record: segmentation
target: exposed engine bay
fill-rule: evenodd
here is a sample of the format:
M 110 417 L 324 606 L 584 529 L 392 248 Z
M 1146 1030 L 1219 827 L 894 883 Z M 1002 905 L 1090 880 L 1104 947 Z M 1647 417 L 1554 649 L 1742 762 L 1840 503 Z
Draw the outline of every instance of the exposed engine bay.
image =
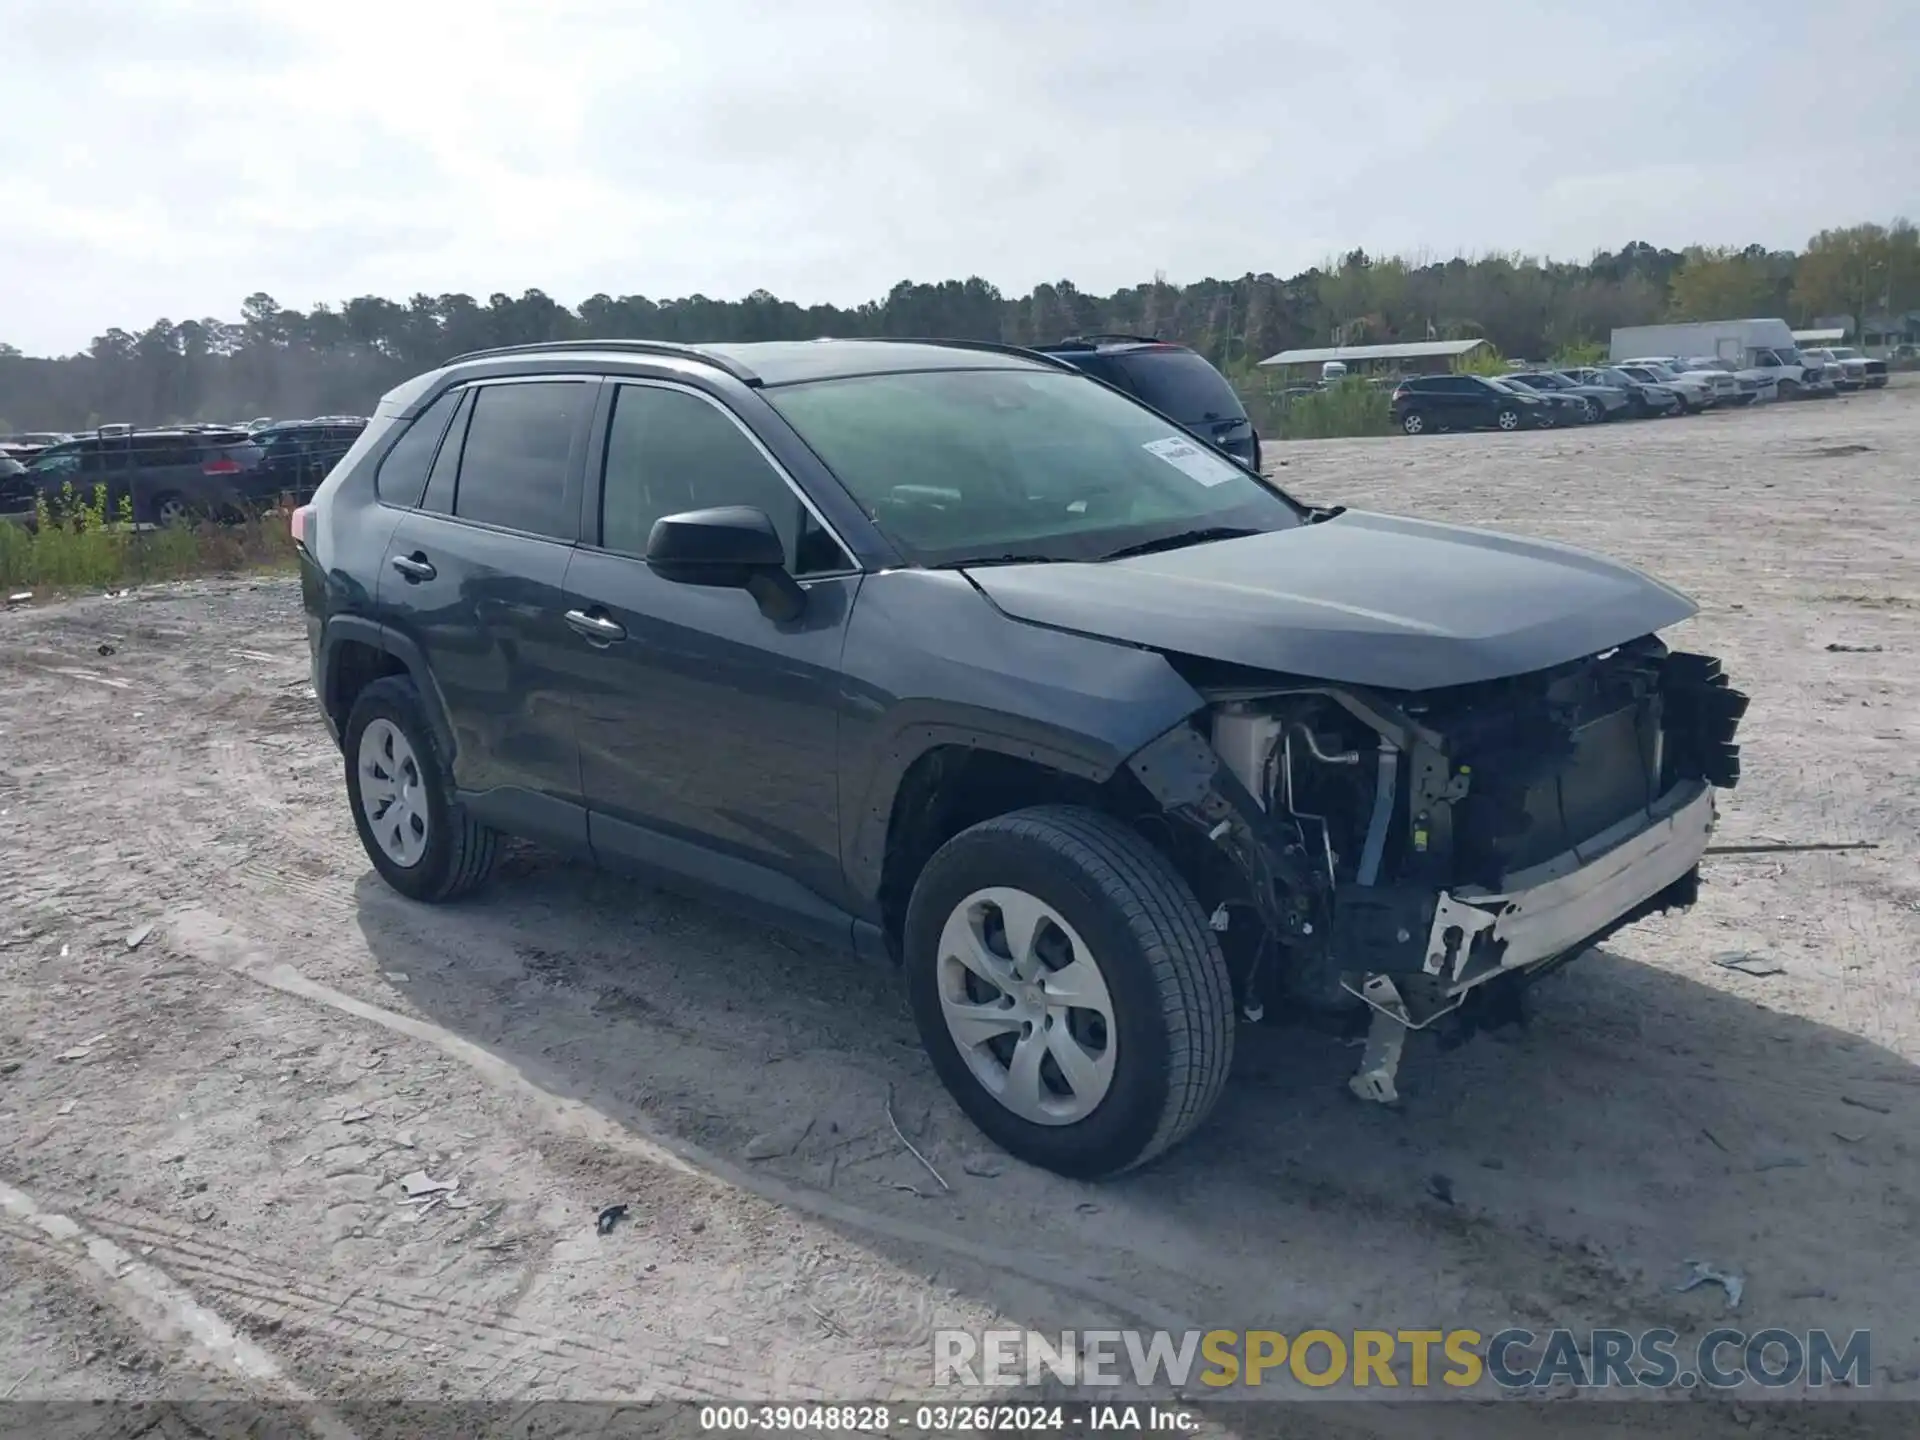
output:
M 1375 1030 L 1354 1089 L 1368 1099 L 1390 1100 L 1403 1035 L 1458 1011 L 1493 981 L 1535 976 L 1649 913 L 1692 905 L 1714 816 L 1713 791 L 1739 781 L 1737 729 L 1748 703 L 1709 656 L 1671 652 L 1658 638 L 1647 638 L 1537 673 L 1415 694 L 1385 694 L 1317 684 L 1210 683 L 1206 743 L 1233 780 L 1211 786 L 1227 804 L 1188 806 L 1188 817 L 1237 860 L 1262 932 L 1252 950 L 1239 946 L 1249 1015 L 1274 998 L 1319 1011 L 1369 1007 Z M 1167 801 L 1170 755 L 1143 754 L 1135 773 Z

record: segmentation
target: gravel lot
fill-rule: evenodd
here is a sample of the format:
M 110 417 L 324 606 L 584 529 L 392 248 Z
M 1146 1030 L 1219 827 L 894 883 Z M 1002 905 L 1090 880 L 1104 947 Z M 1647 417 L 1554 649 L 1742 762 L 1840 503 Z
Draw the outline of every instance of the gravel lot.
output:
M 990 1155 L 932 1078 L 890 975 L 697 904 L 522 850 L 483 898 L 441 911 L 408 905 L 375 882 L 347 818 L 338 758 L 315 717 L 294 585 L 220 581 L 16 610 L 0 619 L 0 1395 L 35 1398 L 225 1395 L 523 1399 L 661 1394 L 853 1398 L 923 1389 L 933 1325 L 1260 1327 L 1627 1326 L 1872 1329 L 1875 1394 L 1920 1398 L 1920 1293 L 1910 1264 L 1920 1219 L 1920 722 L 1920 384 L 1854 398 L 1586 431 L 1276 445 L 1277 474 L 1302 497 L 1506 528 L 1596 548 L 1638 563 L 1701 601 L 1686 643 L 1720 654 L 1754 701 L 1744 727 L 1745 779 L 1724 806 L 1721 841 L 1874 841 L 1873 852 L 1718 858 L 1697 910 L 1634 928 L 1540 987 L 1531 1028 L 1446 1054 L 1409 1046 L 1399 1114 L 1360 1106 L 1343 1090 L 1356 1051 L 1288 1028 L 1243 1029 L 1235 1081 L 1213 1124 L 1150 1172 L 1102 1186 L 1073 1184 Z M 1745 1275 L 1738 1314 L 1715 1287 L 1675 1293 L 1693 1258 Z M 1372 1416 L 1366 1433 L 1443 1434 L 1429 1412 L 1414 1425 Z M 894 1137 L 891 1114 L 952 1188 L 945 1191 Z M 411 1171 L 459 1188 L 406 1204 Z M 1715 962 L 1748 951 L 1781 968 L 1755 976 Z M 627 1216 L 601 1236 L 595 1214 L 619 1202 Z M 1802 1432 L 1775 1416 L 1745 1434 Z

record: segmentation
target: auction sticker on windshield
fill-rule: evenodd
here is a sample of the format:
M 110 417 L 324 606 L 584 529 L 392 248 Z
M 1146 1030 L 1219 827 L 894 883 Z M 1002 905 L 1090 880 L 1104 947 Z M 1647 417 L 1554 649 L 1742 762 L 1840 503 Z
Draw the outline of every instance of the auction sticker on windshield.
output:
M 1189 441 L 1175 437 L 1145 443 L 1142 448 L 1177 468 L 1203 486 L 1214 486 L 1234 478 L 1237 472 L 1232 465 Z

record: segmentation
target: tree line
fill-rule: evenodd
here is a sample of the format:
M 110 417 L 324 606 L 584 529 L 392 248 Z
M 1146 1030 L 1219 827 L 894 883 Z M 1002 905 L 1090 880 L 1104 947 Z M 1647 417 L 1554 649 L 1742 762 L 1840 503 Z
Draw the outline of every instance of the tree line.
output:
M 872 336 L 942 336 L 1034 345 L 1090 332 L 1145 334 L 1185 342 L 1240 379 L 1264 356 L 1295 346 L 1483 337 L 1508 356 L 1542 358 L 1605 342 L 1612 328 L 1661 320 L 1779 315 L 1801 325 L 1821 316 L 1899 314 L 1920 308 L 1920 234 L 1905 220 L 1822 231 L 1802 251 L 1694 247 L 1678 252 L 1639 242 L 1574 263 L 1505 255 L 1437 260 L 1351 253 L 1286 280 L 1267 273 L 1177 286 L 1162 277 L 1101 297 L 1063 280 L 1011 298 L 980 277 L 930 284 L 901 281 L 882 298 L 851 307 L 803 306 L 759 290 L 738 301 L 597 294 L 571 309 L 536 289 L 519 295 L 416 294 L 403 303 L 372 295 L 298 311 L 261 292 L 246 298 L 237 321 L 161 319 L 141 330 L 109 329 L 76 355 L 37 358 L 0 343 L 0 424 L 19 429 L 73 429 L 120 421 L 144 424 L 368 411 L 398 381 L 469 350 L 561 339 L 616 337 L 713 342 Z

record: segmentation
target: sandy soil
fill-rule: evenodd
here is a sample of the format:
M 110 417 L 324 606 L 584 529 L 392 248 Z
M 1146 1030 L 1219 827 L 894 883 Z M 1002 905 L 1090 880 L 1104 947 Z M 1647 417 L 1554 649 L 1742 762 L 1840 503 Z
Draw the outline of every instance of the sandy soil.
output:
M 1684 642 L 1718 653 L 1751 696 L 1742 787 L 1725 802 L 1721 840 L 1874 841 L 1877 851 L 1714 860 L 1697 910 L 1632 929 L 1539 988 L 1531 1028 L 1445 1054 L 1410 1045 L 1399 1113 L 1363 1107 L 1343 1090 L 1355 1050 L 1284 1026 L 1243 1030 L 1234 1082 L 1213 1124 L 1160 1165 L 1119 1183 L 1080 1186 L 991 1155 L 931 1076 L 891 975 L 690 902 L 522 850 L 484 898 L 436 911 L 401 902 L 373 879 L 346 813 L 338 758 L 314 716 L 295 588 L 285 581 L 211 582 L 11 611 L 0 627 L 0 1397 L 291 1395 L 319 1408 L 369 1397 L 877 1396 L 925 1389 L 934 1325 L 1354 1327 L 1624 1325 L 1871 1328 L 1878 1395 L 1920 1397 L 1920 1293 L 1910 1261 L 1920 1218 L 1920 760 L 1920 385 L 1855 398 L 1596 430 L 1276 446 L 1277 473 L 1302 496 L 1559 537 L 1637 562 L 1701 600 Z M 1715 1288 L 1675 1293 L 1692 1258 L 1746 1277 L 1738 1313 Z M 1715 963 L 1740 950 L 1782 967 L 1757 977 Z M 413 1171 L 457 1187 L 402 1204 Z M 894 1136 L 891 1113 L 951 1189 L 938 1184 Z M 1367 1433 L 1438 1434 L 1384 1416 Z M 617 1203 L 627 1214 L 602 1236 L 595 1215 Z

